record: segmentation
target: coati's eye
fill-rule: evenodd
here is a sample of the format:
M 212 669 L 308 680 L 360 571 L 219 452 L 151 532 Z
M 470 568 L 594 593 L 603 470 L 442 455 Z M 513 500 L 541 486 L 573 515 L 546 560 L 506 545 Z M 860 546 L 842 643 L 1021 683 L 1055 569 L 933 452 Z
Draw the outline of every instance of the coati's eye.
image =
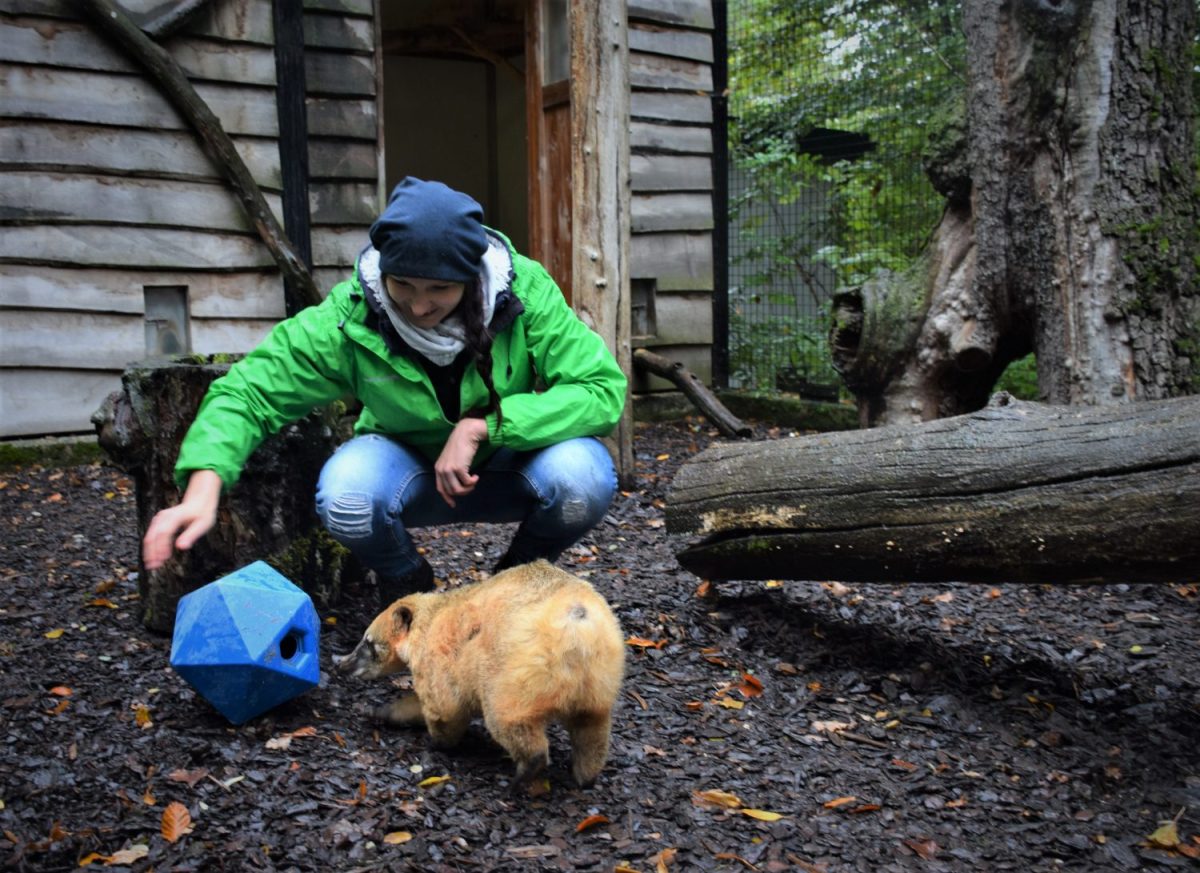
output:
M 372 642 L 372 649 L 375 659 L 381 661 L 386 660 L 388 654 L 388 650 L 386 646 L 377 642 Z

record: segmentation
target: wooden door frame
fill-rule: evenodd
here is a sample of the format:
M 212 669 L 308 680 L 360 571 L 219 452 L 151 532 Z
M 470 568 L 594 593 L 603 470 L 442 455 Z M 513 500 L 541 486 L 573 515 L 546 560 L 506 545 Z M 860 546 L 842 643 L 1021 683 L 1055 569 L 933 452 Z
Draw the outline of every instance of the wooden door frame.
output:
M 631 377 L 629 243 L 630 231 L 629 136 L 629 73 L 626 0 L 571 0 L 570 10 L 571 246 L 569 299 L 580 318 L 602 337 L 626 375 Z M 530 250 L 534 257 L 544 256 L 542 241 L 548 239 L 547 215 L 536 189 L 544 166 L 545 141 L 542 90 L 542 0 L 529 0 L 526 8 L 527 46 L 527 123 L 530 160 Z M 627 389 L 625 408 L 611 445 L 623 488 L 633 483 L 632 420 L 630 397 Z

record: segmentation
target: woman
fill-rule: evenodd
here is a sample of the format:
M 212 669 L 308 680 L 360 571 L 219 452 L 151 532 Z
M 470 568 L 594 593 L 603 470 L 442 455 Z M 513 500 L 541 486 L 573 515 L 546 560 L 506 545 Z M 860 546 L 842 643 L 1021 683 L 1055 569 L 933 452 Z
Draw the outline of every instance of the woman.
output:
M 432 569 L 413 544 L 408 528 L 454 522 L 522 522 L 495 570 L 541 558 L 553 561 L 603 518 L 617 485 L 611 456 L 598 439 L 616 425 L 625 401 L 626 379 L 601 339 L 575 316 L 543 266 L 518 254 L 506 238 L 482 224 L 482 209 L 473 199 L 442 184 L 409 177 L 396 186 L 385 210 L 372 226 L 353 277 L 335 286 L 325 301 L 278 324 L 268 337 L 210 388 L 182 444 L 174 475 L 185 494 L 179 504 L 155 515 L 142 542 L 146 568 L 159 568 L 176 548 L 187 550 L 214 525 L 220 492 L 236 483 L 246 459 L 264 438 L 318 406 L 350 394 L 363 403 L 353 438 L 334 452 L 319 476 L 316 511 L 331 535 L 375 571 L 383 603 L 433 585 Z

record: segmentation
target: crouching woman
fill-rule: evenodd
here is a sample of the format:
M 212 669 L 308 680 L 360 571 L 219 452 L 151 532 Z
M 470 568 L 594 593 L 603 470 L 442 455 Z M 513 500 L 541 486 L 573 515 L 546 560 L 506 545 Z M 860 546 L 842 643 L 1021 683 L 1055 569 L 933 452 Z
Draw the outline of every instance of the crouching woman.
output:
M 319 478 L 315 509 L 329 533 L 375 572 L 382 602 L 434 587 L 431 566 L 417 551 L 409 531 L 420 526 L 475 522 L 521 522 L 493 571 L 543 558 L 552 562 L 603 519 L 617 486 L 609 450 L 597 439 L 614 429 L 626 400 L 626 380 L 604 342 L 575 315 L 542 265 L 519 254 L 502 234 L 483 225 L 482 209 L 473 199 L 438 182 L 407 178 L 394 189 L 386 208 L 372 226 L 353 275 L 333 288 L 322 304 L 304 310 L 276 326 L 266 339 L 210 388 L 182 444 L 174 475 L 185 492 L 180 503 L 156 514 L 142 540 L 146 568 L 159 568 L 176 549 L 188 549 L 214 526 L 221 491 L 235 484 L 248 457 L 264 438 L 317 407 L 349 394 L 363 404 L 352 438 L 328 459 Z

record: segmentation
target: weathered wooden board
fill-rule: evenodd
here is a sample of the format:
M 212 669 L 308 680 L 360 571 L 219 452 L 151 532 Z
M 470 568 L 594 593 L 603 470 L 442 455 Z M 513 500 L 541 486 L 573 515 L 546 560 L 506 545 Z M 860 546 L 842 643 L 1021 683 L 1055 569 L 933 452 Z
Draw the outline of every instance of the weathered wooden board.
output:
M 306 87 L 308 95 L 375 97 L 376 83 L 373 59 L 369 56 L 364 57 L 346 54 L 317 51 L 306 51 L 304 60 Z
M 304 0 L 303 5 L 306 11 L 319 11 L 343 13 L 350 15 L 369 16 L 374 13 L 374 0 Z
M 0 258 L 31 260 L 31 253 L 36 253 L 36 264 L 43 265 L 87 266 L 181 270 L 231 270 L 275 267 L 275 262 L 258 237 L 212 232 L 200 232 L 174 229 L 86 225 L 0 226 Z
M 684 464 L 673 482 L 666 513 L 668 532 L 706 537 L 677 554 L 682 565 L 706 578 L 766 579 L 777 578 L 858 581 L 969 581 L 993 583 L 1195 582 L 1200 548 L 1200 396 L 1108 406 L 1051 406 L 1020 402 L 1000 393 L 982 411 L 934 421 L 750 444 L 714 446 Z
M 630 26 L 628 32 L 629 49 L 633 51 L 664 55 L 711 63 L 713 59 L 712 35 L 704 32 L 664 28 L 634 22 Z
M 312 251 L 314 266 L 337 267 L 352 265 L 356 263 L 357 256 L 367 242 L 367 227 L 339 227 L 315 226 L 312 235 Z
M 635 193 L 631 201 L 631 227 L 633 232 L 676 230 L 710 230 L 713 226 L 711 194 L 678 193 L 674 194 L 647 194 Z
M 317 97 L 308 99 L 308 131 L 310 136 L 319 136 L 376 141 L 378 135 L 377 124 L 378 120 L 376 105 L 373 100 L 330 99 Z
M 372 21 L 368 18 L 352 18 L 333 15 L 320 15 L 306 14 L 303 19 L 304 41 L 306 49 L 333 49 L 350 52 L 360 52 L 370 56 L 374 51 L 374 31 Z
M 0 421 L 4 422 L 3 434 L 9 437 L 36 436 L 51 434 L 95 433 L 89 418 L 108 394 L 120 387 L 120 371 L 88 370 L 58 370 L 39 368 L 0 369 Z
M 260 272 L 232 273 L 179 272 L 167 270 L 121 270 L 0 264 L 0 307 L 16 307 L 132 314 L 141 317 L 145 309 L 145 286 L 186 287 L 189 311 L 193 318 L 278 319 L 284 317 L 284 296 L 281 279 L 276 273 Z
M 712 294 L 703 292 L 683 293 L 664 293 L 660 291 L 655 297 L 656 321 L 656 332 L 653 338 L 647 340 L 642 344 L 661 353 L 659 346 L 675 346 L 711 344 L 713 339 Z
M 223 183 L 223 179 L 190 133 L 182 131 L 159 131 L 35 121 L 0 121 L 0 160 L 14 168 L 49 168 L 89 173 L 129 173 L 203 179 Z M 234 140 L 234 147 L 259 185 L 266 190 L 280 190 L 280 163 L 277 145 L 273 140 L 240 138 Z M 310 164 L 320 163 L 325 175 L 336 175 L 340 164 L 352 170 L 352 158 L 335 149 L 321 148 L 310 150 Z
M 6 367 L 120 370 L 133 361 L 147 356 L 145 319 L 140 315 L 91 312 L 75 312 L 71 318 L 75 336 L 87 337 L 86 342 L 62 343 L 62 314 L 54 311 L 16 309 L 5 312 L 4 343 L 0 353 L 0 365 Z M 192 318 L 190 325 L 192 351 L 201 354 L 247 352 L 260 342 L 278 321 L 273 319 L 236 320 L 225 318 L 212 319 Z
M 711 97 L 701 94 L 663 93 L 659 92 L 634 90 L 631 94 L 630 110 L 632 119 L 701 124 L 711 124 L 712 119 Z
M 310 212 L 312 224 L 346 224 L 369 225 L 378 216 L 377 189 L 375 183 L 336 183 L 314 182 L 309 185 Z
M 712 30 L 713 25 L 713 12 L 711 0 L 631 0 L 628 4 L 628 15 L 631 20 L 645 20 Z
M 77 312 L 72 314 L 71 333 L 77 341 L 64 342 L 63 314 L 55 311 L 16 309 L 4 313 L 4 341 L 0 350 L 0 365 L 8 367 L 94 369 L 119 370 L 129 362 L 145 354 L 145 323 L 142 317 L 115 313 Z
M 710 64 L 675 58 L 630 51 L 630 83 L 635 88 L 658 89 L 674 89 L 704 92 L 712 91 L 712 73 Z
M 713 150 L 713 134 L 710 126 L 689 126 L 651 123 L 643 121 L 633 121 L 630 126 L 630 147 L 636 153 L 696 154 L 711 155 Z
M 191 326 L 192 349 L 195 353 L 204 354 L 243 353 L 248 352 L 261 342 L 278 322 L 273 320 L 193 319 Z
M 713 186 L 712 162 L 710 157 L 689 157 L 674 155 L 653 155 L 633 154 L 630 159 L 630 178 L 634 191 L 645 192 L 690 191 L 711 191 Z
M 332 140 L 309 137 L 308 152 L 311 178 L 361 180 L 375 182 L 378 172 L 376 148 L 374 142 L 348 142 L 344 140 Z
M 659 290 L 713 290 L 713 259 L 711 234 L 691 232 L 635 233 L 630 244 L 631 276 L 635 278 L 655 278 Z
M 0 61 L 127 74 L 141 74 L 140 66 L 85 22 L 61 22 L 47 28 L 45 19 L 23 17 L 14 19 L 0 19 Z M 185 38 L 171 40 L 169 54 L 191 79 L 273 87 L 275 83 L 275 57 L 270 47 Z
M 131 224 L 252 233 L 254 229 L 244 211 L 227 189 L 217 185 L 175 180 L 30 172 L 0 173 L 0 202 L 6 203 L 5 212 L 10 218 L 50 224 L 64 220 L 103 223 Z M 264 195 L 276 217 L 280 214 L 281 204 L 278 195 Z
M 270 46 L 273 39 L 273 14 L 271 0 L 239 0 L 239 2 L 208 2 L 185 29 L 187 34 L 218 38 L 231 41 L 256 43 Z M 52 18 L 79 20 L 81 16 L 76 0 L 0 0 L 0 11 L 16 15 L 34 15 Z M 164 12 L 164 3 L 160 0 L 122 0 L 122 7 L 141 26 L 145 26 Z
M 138 77 L 40 67 L 0 64 L 0 117 L 42 119 L 50 121 L 71 121 L 108 125 L 183 130 L 187 126 L 173 107 L 149 82 Z M 278 136 L 278 121 L 272 92 L 264 89 L 202 83 L 196 83 L 196 89 L 230 135 Z

